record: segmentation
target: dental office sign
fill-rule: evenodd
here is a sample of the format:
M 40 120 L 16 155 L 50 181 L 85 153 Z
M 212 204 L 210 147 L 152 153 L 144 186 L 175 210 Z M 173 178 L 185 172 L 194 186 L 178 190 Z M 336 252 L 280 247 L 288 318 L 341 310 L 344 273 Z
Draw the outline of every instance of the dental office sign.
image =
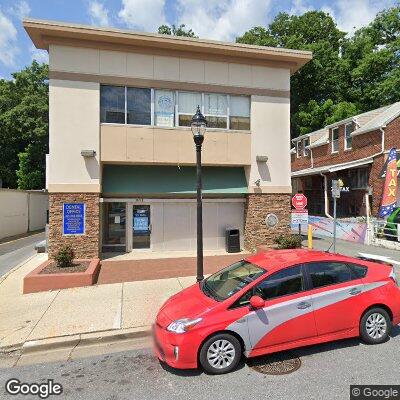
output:
M 63 235 L 81 235 L 85 234 L 85 203 L 63 203 Z

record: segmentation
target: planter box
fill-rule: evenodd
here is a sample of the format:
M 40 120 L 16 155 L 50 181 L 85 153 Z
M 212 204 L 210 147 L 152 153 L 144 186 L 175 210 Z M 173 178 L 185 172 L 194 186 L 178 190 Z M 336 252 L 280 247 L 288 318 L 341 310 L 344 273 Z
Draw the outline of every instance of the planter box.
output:
M 54 260 L 49 260 L 41 264 L 34 270 L 24 277 L 23 288 L 23 294 L 45 291 L 58 289 L 62 289 L 86 286 L 90 286 L 95 283 L 100 267 L 100 259 L 92 259 L 90 260 L 73 260 L 77 262 L 90 261 L 89 267 L 83 272 L 60 273 L 46 274 L 40 274 L 40 272 L 48 266 Z

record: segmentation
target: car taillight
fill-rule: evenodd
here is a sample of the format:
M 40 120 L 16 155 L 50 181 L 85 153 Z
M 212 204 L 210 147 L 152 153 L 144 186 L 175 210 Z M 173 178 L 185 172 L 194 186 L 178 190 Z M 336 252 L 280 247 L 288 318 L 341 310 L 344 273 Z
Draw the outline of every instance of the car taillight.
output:
M 400 286 L 399 283 L 398 279 L 395 272 L 394 268 L 392 266 L 392 268 L 391 272 L 389 276 L 397 286 Z

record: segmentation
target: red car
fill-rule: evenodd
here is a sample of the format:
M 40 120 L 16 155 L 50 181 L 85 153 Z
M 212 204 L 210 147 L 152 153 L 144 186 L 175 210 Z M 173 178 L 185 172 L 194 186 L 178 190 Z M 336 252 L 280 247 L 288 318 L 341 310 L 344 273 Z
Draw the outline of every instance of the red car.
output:
M 302 346 L 359 336 L 367 343 L 376 344 L 387 340 L 391 327 L 400 323 L 400 289 L 392 266 L 376 262 L 322 252 L 303 250 L 277 250 L 258 254 L 233 264 L 173 296 L 160 309 L 154 327 L 155 349 L 158 358 L 173 367 L 181 369 L 196 368 L 200 365 L 209 373 L 219 374 L 234 370 L 243 354 L 248 358 Z

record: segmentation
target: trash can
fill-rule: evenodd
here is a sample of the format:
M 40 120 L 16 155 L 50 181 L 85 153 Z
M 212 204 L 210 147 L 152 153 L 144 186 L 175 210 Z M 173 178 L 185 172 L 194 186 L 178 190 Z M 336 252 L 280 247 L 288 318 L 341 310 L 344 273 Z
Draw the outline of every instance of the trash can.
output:
M 239 229 L 226 229 L 226 251 L 229 253 L 233 253 L 240 252 L 240 233 Z

